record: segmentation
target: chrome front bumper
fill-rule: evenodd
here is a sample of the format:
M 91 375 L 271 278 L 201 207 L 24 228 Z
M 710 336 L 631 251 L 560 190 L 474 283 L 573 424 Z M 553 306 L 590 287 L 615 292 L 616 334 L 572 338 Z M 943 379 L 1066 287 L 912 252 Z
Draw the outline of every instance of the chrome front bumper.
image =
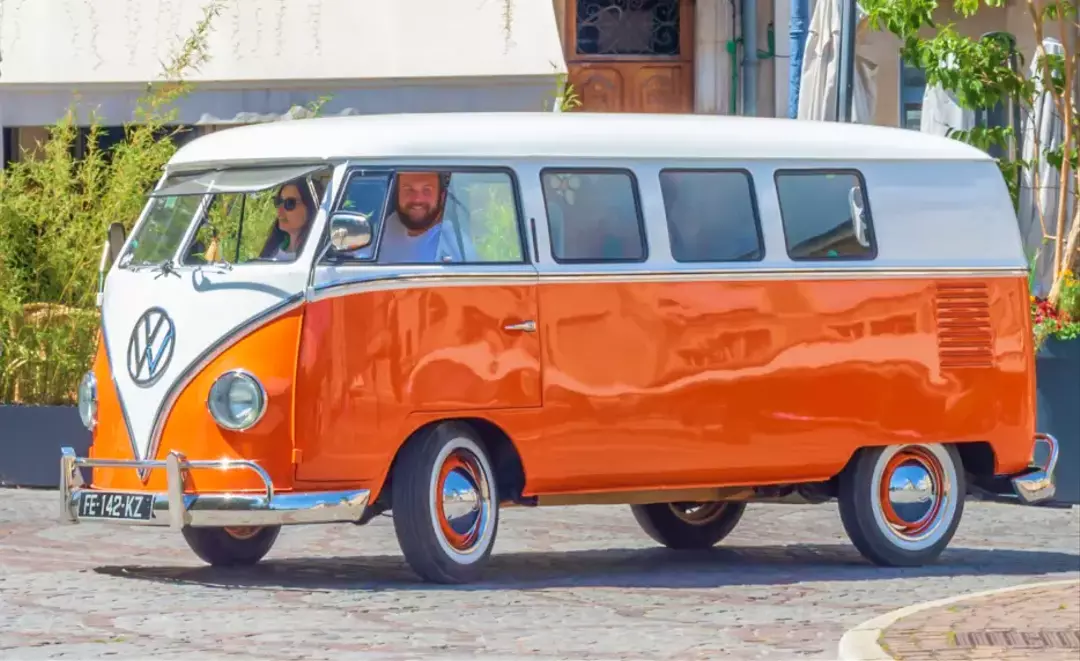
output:
M 1059 443 L 1052 435 L 1040 433 L 1035 436 L 1035 446 L 1042 444 L 1046 446 L 1046 460 L 1039 463 L 1034 456 L 1038 453 L 1033 452 L 1031 468 L 1017 475 L 1011 476 L 1010 481 L 1014 493 L 1021 504 L 1030 505 L 1035 505 L 1050 501 L 1056 496 L 1055 472 L 1059 457 Z
M 275 493 L 269 474 L 255 462 L 243 460 L 192 461 L 174 450 L 163 460 L 124 460 L 79 458 L 72 448 L 66 447 L 62 450 L 60 487 L 65 521 L 71 523 L 86 521 L 135 525 L 169 526 L 175 529 L 187 527 L 225 527 L 283 525 L 340 522 L 355 522 L 361 519 L 368 503 L 369 490 L 287 493 Z M 101 491 L 89 488 L 84 484 L 79 469 L 85 467 L 145 469 L 164 468 L 167 476 L 167 492 Z M 264 485 L 265 493 L 213 493 L 197 494 L 184 492 L 188 475 L 191 470 L 250 470 L 259 476 Z M 87 494 L 94 502 L 105 495 L 143 496 L 150 510 L 146 518 L 80 515 L 80 502 Z

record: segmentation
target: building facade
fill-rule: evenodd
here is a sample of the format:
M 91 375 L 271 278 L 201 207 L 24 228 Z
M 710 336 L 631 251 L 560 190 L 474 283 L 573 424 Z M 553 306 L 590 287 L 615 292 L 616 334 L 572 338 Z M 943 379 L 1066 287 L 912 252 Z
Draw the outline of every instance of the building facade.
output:
M 211 61 L 188 76 L 196 90 L 178 104 L 178 122 L 192 128 L 189 136 L 240 123 L 278 118 L 321 97 L 330 96 L 323 114 L 476 110 L 539 110 L 552 107 L 558 77 L 565 73 L 585 111 L 705 113 L 788 116 L 791 0 L 385 0 L 230 0 L 214 24 L 207 43 Z M 94 109 L 112 141 L 123 135 L 119 125 L 130 120 L 136 98 L 198 21 L 209 0 L 0 0 L 0 139 L 5 162 L 33 147 L 76 98 L 83 124 Z M 889 33 L 861 31 L 858 54 L 874 63 L 875 124 L 918 129 L 925 81 L 918 70 L 901 64 L 898 41 Z M 1010 0 L 1001 8 L 983 8 L 972 18 L 962 19 L 943 6 L 943 20 L 955 22 L 962 33 L 976 37 L 1000 30 L 1012 34 L 1025 61 L 1030 62 L 1036 42 L 1024 2 Z
M 489 110 L 541 110 L 553 101 L 558 75 L 566 73 L 551 0 L 515 0 L 512 16 L 505 13 L 502 0 L 218 0 L 224 9 L 213 21 L 205 43 L 210 60 L 186 75 L 194 90 L 177 103 L 177 123 L 194 129 L 189 136 L 241 123 L 278 118 L 327 96 L 323 114 Z M 88 125 L 91 111 L 115 138 L 121 124 L 131 121 L 135 103 L 150 81 L 160 79 L 163 70 L 214 0 L 0 0 L 0 120 L 6 157 L 13 158 L 45 137 L 45 127 L 57 121 L 77 101 L 79 123 Z

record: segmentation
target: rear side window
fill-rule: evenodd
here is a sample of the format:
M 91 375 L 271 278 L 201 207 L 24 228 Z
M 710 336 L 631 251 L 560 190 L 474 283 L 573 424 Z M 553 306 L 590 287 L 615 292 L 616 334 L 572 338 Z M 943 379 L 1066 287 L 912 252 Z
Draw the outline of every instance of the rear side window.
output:
M 642 261 L 646 258 L 646 245 L 636 183 L 630 171 L 544 170 L 541 175 L 553 255 L 558 262 L 597 262 Z
M 876 257 L 877 250 L 870 211 L 865 194 L 865 186 L 861 176 L 854 171 L 801 171 L 785 170 L 776 172 L 775 178 L 788 253 L 792 260 L 870 260 Z
M 763 258 L 764 252 L 752 182 L 748 172 L 736 170 L 716 171 L 694 170 L 663 170 L 659 176 L 665 208 L 673 258 L 678 262 L 729 261 L 755 261 Z

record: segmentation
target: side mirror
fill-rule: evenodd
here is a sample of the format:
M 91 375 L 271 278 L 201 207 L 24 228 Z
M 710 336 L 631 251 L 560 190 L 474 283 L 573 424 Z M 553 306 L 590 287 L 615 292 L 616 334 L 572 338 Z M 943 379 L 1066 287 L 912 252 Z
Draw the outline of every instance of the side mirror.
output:
M 330 244 L 336 252 L 351 252 L 370 245 L 373 235 L 371 223 L 368 216 L 359 213 L 349 212 L 334 213 L 330 220 Z
M 124 227 L 121 223 L 115 222 L 110 225 L 108 232 L 108 249 L 110 262 L 114 262 L 119 256 L 122 248 L 126 239 Z

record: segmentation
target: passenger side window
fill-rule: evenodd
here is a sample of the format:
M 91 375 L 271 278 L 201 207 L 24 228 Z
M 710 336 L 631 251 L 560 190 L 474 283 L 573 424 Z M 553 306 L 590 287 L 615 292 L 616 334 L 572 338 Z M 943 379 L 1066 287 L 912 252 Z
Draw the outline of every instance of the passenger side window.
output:
M 486 263 L 522 263 L 525 252 L 514 179 L 508 171 L 402 170 L 389 174 L 356 174 L 350 178 L 338 209 L 368 214 L 377 242 L 346 256 L 337 255 L 334 259 L 370 260 L 377 249 L 377 262 L 381 264 Z
M 520 263 L 524 261 L 524 247 L 513 178 L 506 172 L 455 172 L 451 174 L 446 206 L 446 217 L 456 230 L 469 239 L 468 263 Z
M 541 174 L 543 192 L 547 211 L 552 250 L 555 260 L 561 262 L 645 261 L 646 255 L 646 244 L 636 184 L 631 172 L 625 171 L 544 170 Z
M 764 250 L 752 181 L 748 172 L 732 170 L 722 171 L 665 170 L 660 173 L 660 182 L 665 208 L 673 258 L 679 262 L 693 262 L 714 261 L 721 262 L 754 261 L 764 258 Z
M 775 178 L 788 253 L 792 260 L 874 260 L 877 252 L 869 206 L 864 193 L 865 187 L 860 174 L 849 171 L 831 171 L 777 171 Z

